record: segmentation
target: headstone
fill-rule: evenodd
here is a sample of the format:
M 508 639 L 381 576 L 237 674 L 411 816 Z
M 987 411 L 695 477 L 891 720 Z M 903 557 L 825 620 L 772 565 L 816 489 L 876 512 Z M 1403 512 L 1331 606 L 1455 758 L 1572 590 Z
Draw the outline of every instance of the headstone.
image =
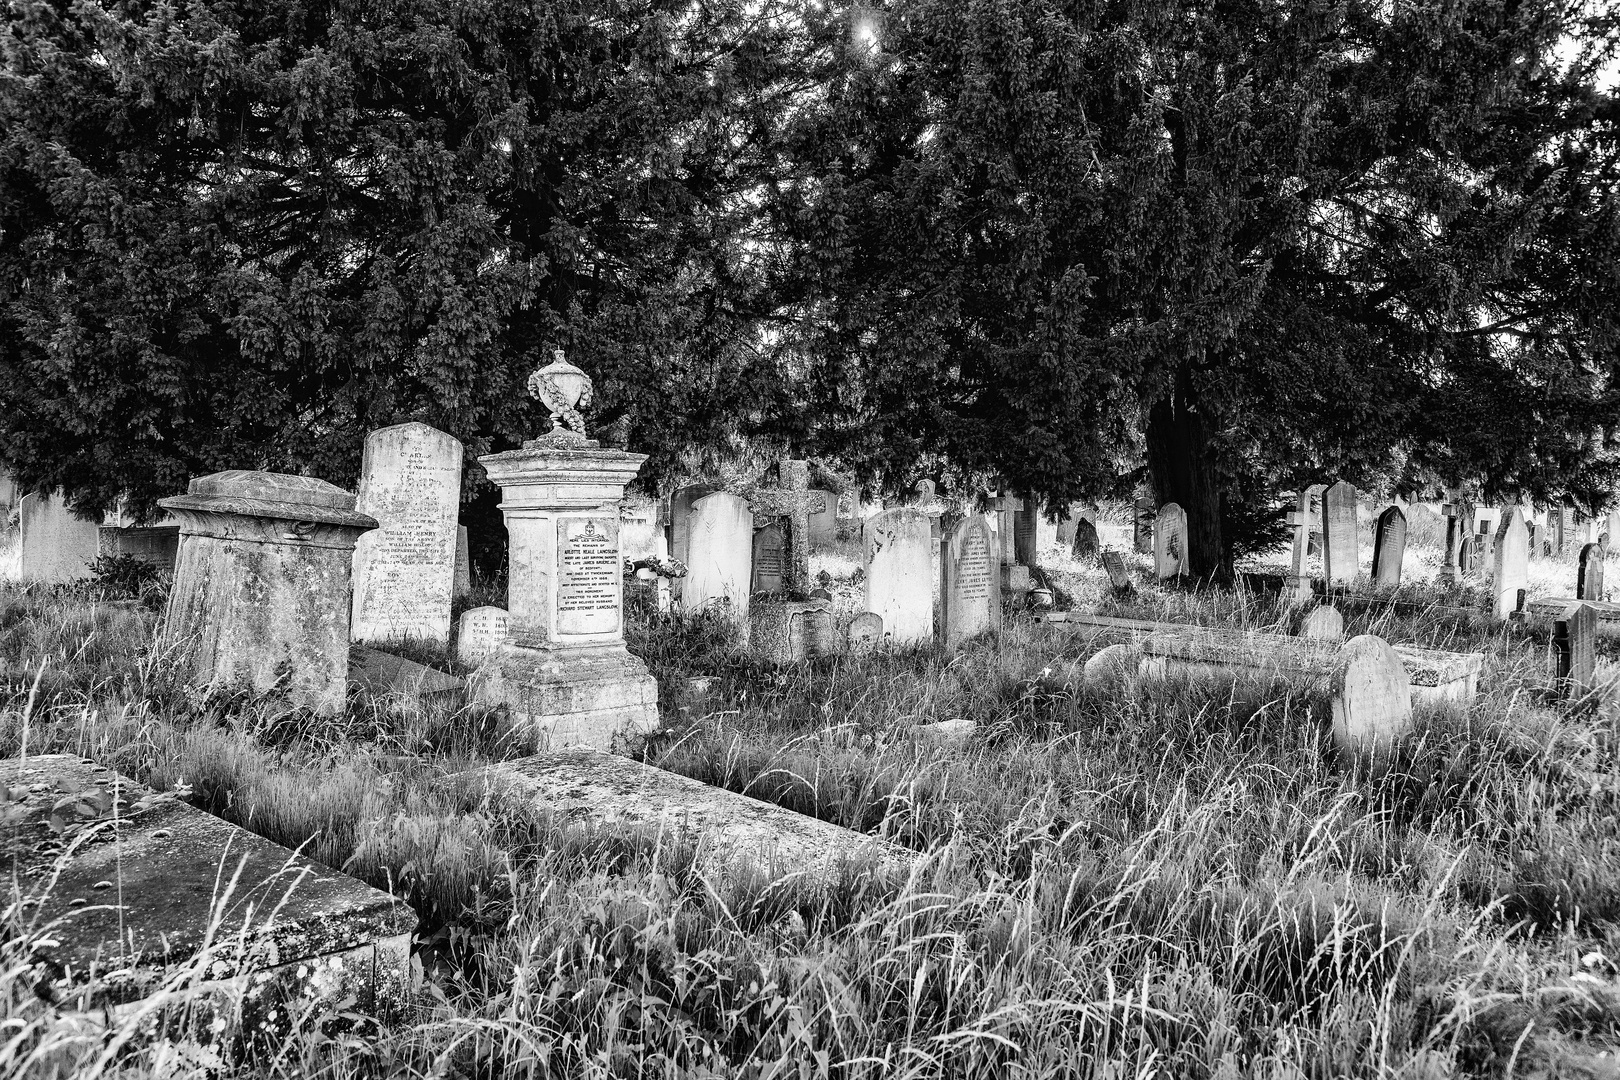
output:
M 1188 543 L 1188 527 L 1186 514 L 1178 504 L 1171 502 L 1159 508 L 1154 530 L 1154 548 L 1156 577 L 1161 581 L 1185 575 L 1188 571 L 1187 547 Z
M 178 524 L 152 527 L 135 526 L 127 527 L 103 525 L 99 528 L 98 554 L 105 557 L 127 556 L 161 569 L 172 570 L 178 558 L 180 530 Z
M 824 508 L 825 504 L 821 494 L 808 491 L 808 463 L 802 460 L 782 459 L 777 466 L 779 489 L 757 488 L 748 493 L 748 501 L 753 513 L 768 520 L 757 524 L 769 524 L 774 517 L 785 527 L 785 554 L 782 589 L 791 599 L 804 599 L 809 591 L 809 515 Z
M 1056 525 L 1056 544 L 1060 550 L 1072 551 L 1075 540 L 1079 522 L 1084 519 L 1084 514 L 1078 504 L 1070 504 Z
M 867 522 L 865 549 L 865 607 L 882 618 L 886 642 L 892 645 L 901 646 L 926 643 L 933 637 L 933 592 L 928 518 L 916 509 L 899 508 L 880 513 Z
M 1328 485 L 1316 484 L 1308 487 L 1305 493 L 1309 501 L 1308 509 L 1309 521 L 1308 528 L 1307 555 L 1322 555 L 1324 546 L 1324 517 L 1323 498 Z
M 854 616 L 848 627 L 849 651 L 854 655 L 869 653 L 881 647 L 884 633 L 882 617 L 874 612 L 861 612 Z
M 1342 614 L 1333 606 L 1325 605 L 1313 609 L 1305 618 L 1299 636 L 1310 640 L 1337 641 L 1344 639 L 1344 620 Z
M 1124 593 L 1133 591 L 1133 586 L 1122 558 L 1116 551 L 1106 551 L 1101 556 L 1101 563 L 1110 580 L 1113 589 L 1118 593 Z
M 1441 509 L 1446 522 L 1445 559 L 1436 578 L 1441 585 L 1456 584 L 1462 573 L 1462 547 L 1465 536 L 1462 530 L 1462 509 L 1460 494 L 1451 492 Z
M 1578 559 L 1577 582 L 1577 599 L 1602 601 L 1604 597 L 1604 568 L 1606 553 L 1604 546 L 1598 543 L 1590 543 L 1582 546 Z
M 1288 513 L 1287 520 L 1293 531 L 1290 571 L 1285 583 L 1283 600 L 1292 603 L 1299 603 L 1310 599 L 1313 593 L 1308 563 L 1313 525 L 1313 498 L 1309 488 L 1299 494 L 1296 509 Z
M 754 655 L 767 662 L 785 666 L 802 662 L 832 652 L 831 604 L 825 600 L 794 601 L 773 597 L 756 597 L 749 607 L 749 645 Z
M 970 515 L 956 523 L 950 531 L 942 561 L 942 640 L 947 651 L 953 651 L 964 641 L 983 633 L 1000 628 L 1001 610 L 997 567 L 988 526 L 980 515 Z
M 452 594 L 454 598 L 459 599 L 471 593 L 471 579 L 468 528 L 464 526 L 458 526 L 456 532 L 456 545 Z
M 1390 506 L 1383 511 L 1377 520 L 1375 531 L 1372 573 L 1374 584 L 1381 586 L 1395 586 L 1400 584 L 1407 536 L 1407 521 L 1403 510 L 1398 506 Z
M 413 640 L 442 649 L 448 647 L 455 566 L 463 448 L 458 440 L 427 425 L 413 422 L 373 431 L 366 437 L 356 509 L 382 523 L 374 533 L 361 537 L 354 554 L 354 585 L 351 630 L 354 640 L 371 644 Z
M 992 501 L 992 507 L 996 515 L 996 529 L 1002 589 L 1019 595 L 1029 591 L 1031 582 L 1028 566 L 1019 563 L 1015 544 L 1016 518 L 1023 508 L 1024 500 L 1015 495 L 1001 494 Z
M 753 594 L 775 596 L 784 593 L 785 563 L 786 549 L 784 531 L 780 525 L 773 524 L 754 532 L 752 544 L 752 581 L 751 590 Z
M 1118 689 L 1134 679 L 1139 669 L 1142 654 L 1139 645 L 1120 643 L 1107 646 L 1086 660 L 1083 670 L 1086 687 L 1103 691 Z
M 1363 634 L 1345 643 L 1340 652 L 1339 663 L 1332 680 L 1332 723 L 1335 740 L 1342 752 L 1351 757 L 1370 757 L 1379 761 L 1409 735 L 1412 728 L 1412 686 L 1401 659 L 1387 643 L 1374 635 Z
M 372 1013 L 403 1005 L 411 984 L 409 949 L 418 918 L 404 902 L 296 852 L 76 756 L 44 755 L 0 761 L 0 780 L 7 788 L 8 842 L 0 852 L 0 871 L 20 894 L 30 924 L 51 930 L 35 939 L 30 989 L 66 1014 L 135 1009 L 143 998 L 160 1008 L 162 995 L 189 1003 L 206 1042 L 283 1029 L 277 1014 L 290 1006 L 305 1018 L 346 1009 Z
M 1076 521 L 1072 542 L 1072 556 L 1076 561 L 1091 562 L 1097 558 L 1100 546 L 1096 525 L 1089 519 L 1081 518 Z
M 838 500 L 835 493 L 820 489 L 809 492 L 813 496 L 821 496 L 823 508 L 810 512 L 808 520 L 809 536 L 811 544 L 818 547 L 831 546 L 837 540 L 838 512 Z
M 745 499 L 727 492 L 713 492 L 693 504 L 688 525 L 689 541 L 688 574 L 684 581 L 679 600 L 683 609 L 692 613 L 715 608 L 729 611 L 733 619 L 746 620 L 751 585 L 754 516 Z
M 1035 543 L 1037 554 L 1052 551 L 1058 546 L 1058 539 L 1059 531 L 1057 523 L 1049 520 L 1045 512 L 1038 512 L 1035 523 L 1036 527 Z
M 1567 605 L 1561 615 L 1554 620 L 1553 643 L 1557 667 L 1556 671 L 1561 691 L 1566 697 L 1581 698 L 1594 688 L 1596 680 L 1596 668 L 1597 610 L 1590 604 L 1577 601 Z
M 1554 522 L 1553 529 L 1556 554 L 1561 557 L 1565 554 L 1574 538 L 1575 529 L 1574 512 L 1572 507 L 1566 506 L 1559 506 L 1554 509 Z
M 1020 496 L 1020 507 L 1014 512 L 1013 521 L 1014 561 L 1020 566 L 1031 567 L 1038 565 L 1038 525 L 1040 517 L 1040 506 L 1037 498 L 1028 494 Z
M 1133 504 L 1133 537 L 1135 551 L 1140 554 L 1152 554 L 1154 550 L 1154 526 L 1156 519 L 1157 509 L 1154 500 L 1150 498 L 1138 498 Z
M 1495 542 L 1493 585 L 1493 612 L 1496 619 L 1504 620 L 1518 610 L 1520 593 L 1528 587 L 1529 539 L 1522 512 L 1518 506 L 1508 507 L 1502 515 Z
M 46 584 L 64 584 L 88 577 L 92 563 L 99 555 L 99 527 L 95 522 L 82 520 L 69 510 L 62 498 L 36 492 L 22 496 L 18 505 L 19 528 L 16 543 L 16 576 L 19 581 Z
M 1357 506 L 1356 488 L 1348 482 L 1341 481 L 1327 488 L 1323 496 L 1324 536 L 1323 554 L 1324 578 L 1329 586 L 1341 586 L 1354 583 L 1359 571 Z
M 344 706 L 350 639 L 348 596 L 354 543 L 358 536 L 377 527 L 376 519 L 353 510 L 356 496 L 315 478 L 261 472 L 227 471 L 191 480 L 187 494 L 162 500 L 159 504 L 181 522 L 182 540 L 162 636 L 190 681 L 207 692 L 245 687 L 259 693 L 285 691 L 292 703 L 325 715 L 340 714 Z
M 678 490 L 669 498 L 668 511 L 667 547 L 671 558 L 688 567 L 691 562 L 690 533 L 690 521 L 693 507 L 697 501 L 717 490 L 711 484 L 687 485 Z M 680 578 L 671 582 L 671 590 L 676 600 L 681 600 L 685 585 L 685 578 Z
M 456 647 L 456 657 L 459 662 L 469 667 L 476 668 L 497 652 L 506 639 L 509 626 L 509 616 L 506 609 L 493 606 L 483 606 L 466 610 L 459 618 Z

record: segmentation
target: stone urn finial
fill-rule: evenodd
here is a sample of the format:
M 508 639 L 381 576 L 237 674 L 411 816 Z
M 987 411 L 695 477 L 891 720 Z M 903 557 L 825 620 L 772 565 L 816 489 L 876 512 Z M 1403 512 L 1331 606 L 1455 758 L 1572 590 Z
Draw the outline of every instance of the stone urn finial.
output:
M 586 372 L 565 360 L 563 349 L 555 349 L 553 362 L 535 371 L 528 381 L 529 392 L 549 408 L 553 427 L 543 441 L 555 443 L 586 443 L 585 424 L 579 411 L 592 403 L 593 384 Z

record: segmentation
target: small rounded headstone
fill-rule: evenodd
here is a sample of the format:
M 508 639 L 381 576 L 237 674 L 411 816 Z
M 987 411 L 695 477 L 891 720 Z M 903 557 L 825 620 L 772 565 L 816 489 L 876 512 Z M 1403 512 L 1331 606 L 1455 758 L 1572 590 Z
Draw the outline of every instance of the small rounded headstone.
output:
M 1091 689 L 1110 690 L 1126 685 L 1137 675 L 1142 655 L 1140 646 L 1122 643 L 1107 646 L 1086 660 L 1083 668 L 1085 685 Z
M 849 651 L 854 654 L 869 653 L 880 647 L 883 639 L 883 621 L 881 616 L 873 612 L 862 612 L 854 617 L 849 626 Z
M 1307 615 L 1300 630 L 1299 636 L 1306 639 L 1329 641 L 1338 641 L 1344 638 L 1344 619 L 1337 609 L 1329 605 L 1324 605 L 1316 608 Z
M 1411 684 L 1400 658 L 1384 640 L 1374 635 L 1364 634 L 1351 639 L 1341 648 L 1339 663 L 1333 678 L 1332 724 L 1335 742 L 1345 755 L 1381 757 L 1410 734 L 1413 720 Z

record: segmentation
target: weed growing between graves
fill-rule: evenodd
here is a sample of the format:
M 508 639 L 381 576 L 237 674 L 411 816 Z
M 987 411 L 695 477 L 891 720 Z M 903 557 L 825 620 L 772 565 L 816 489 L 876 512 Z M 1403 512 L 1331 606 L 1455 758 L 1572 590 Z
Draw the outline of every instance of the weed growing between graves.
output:
M 1592 708 L 1551 701 L 1544 641 L 1439 616 L 1354 614 L 1401 640 L 1487 652 L 1479 703 L 1425 711 L 1418 738 L 1381 775 L 1340 768 L 1309 694 L 1287 683 L 1222 688 L 1191 680 L 1102 692 L 1080 681 L 1078 664 L 1105 641 L 1025 620 L 949 659 L 931 650 L 823 660 L 782 672 L 750 660 L 723 622 L 635 616 L 631 646 L 655 668 L 670 730 L 645 751 L 656 764 L 930 852 L 907 881 L 704 880 L 687 853 L 647 838 L 591 835 L 490 795 L 457 772 L 533 749 L 499 714 L 445 701 L 408 709 L 356 695 L 342 718 L 323 722 L 263 698 L 197 703 L 177 687 L 152 645 L 149 613 L 33 594 L 0 596 L 0 751 L 81 753 L 196 803 L 405 897 L 421 917 L 422 996 L 373 1039 L 301 1033 L 243 1063 L 244 1074 L 451 1076 L 1173 1076 L 1600 1075 L 1620 1037 L 1620 856 L 1616 721 Z M 187 1045 L 136 1042 L 105 1062 L 94 1018 L 56 1014 L 33 996 L 25 975 L 30 928 L 14 909 L 0 960 L 0 994 L 10 1026 L 2 1068 L 31 1075 L 203 1075 L 208 1059 Z M 1130 615 L 1259 626 L 1278 621 L 1262 599 L 1185 592 L 1140 597 Z M 964 745 L 928 733 L 927 724 L 957 718 L 979 722 Z

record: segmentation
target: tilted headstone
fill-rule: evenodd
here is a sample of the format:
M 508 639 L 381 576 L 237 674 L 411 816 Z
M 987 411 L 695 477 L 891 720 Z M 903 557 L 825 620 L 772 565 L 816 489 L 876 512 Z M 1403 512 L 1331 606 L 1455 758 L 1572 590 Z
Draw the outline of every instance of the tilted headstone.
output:
M 754 515 L 745 499 L 727 492 L 714 492 L 699 499 L 692 506 L 688 524 L 689 548 L 688 574 L 681 589 L 680 604 L 684 610 L 695 612 L 718 607 L 739 621 L 746 619 L 751 588 Z
M 1590 543 L 1582 546 L 1578 560 L 1577 583 L 1577 599 L 1602 601 L 1604 597 L 1604 566 L 1606 558 L 1606 550 L 1602 544 Z
M 1401 659 L 1385 641 L 1373 635 L 1365 634 L 1351 639 L 1342 646 L 1337 667 L 1332 678 L 1332 723 L 1335 740 L 1341 751 L 1351 757 L 1383 758 L 1411 733 L 1413 720 L 1411 682 Z
M 96 522 L 82 520 L 72 512 L 61 497 L 35 492 L 23 496 L 18 503 L 18 535 L 16 539 L 16 576 L 19 581 L 49 584 L 64 584 L 88 577 L 91 565 L 98 556 L 100 531 Z
M 808 463 L 802 460 L 782 459 L 777 466 L 779 485 L 778 489 L 754 488 L 747 496 L 750 507 L 757 516 L 768 519 L 755 524 L 769 524 L 771 519 L 778 519 L 785 528 L 785 540 L 782 591 L 792 599 L 805 599 L 809 590 L 809 515 L 824 508 L 825 501 L 821 494 L 808 491 Z
M 898 646 L 927 643 L 933 636 L 933 603 L 932 560 L 928 518 L 916 509 L 899 508 L 880 513 L 867 521 L 865 551 L 865 609 L 882 617 L 886 642 Z
M 1001 611 L 997 566 L 988 526 L 980 515 L 970 515 L 952 526 L 942 558 L 942 639 L 946 650 L 954 651 L 962 641 L 986 632 L 1000 629 Z
M 1375 530 L 1372 572 L 1374 584 L 1382 586 L 1398 586 L 1401 580 L 1407 534 L 1407 521 L 1404 511 L 1398 506 L 1390 506 L 1383 511 L 1377 520 Z
M 1154 547 L 1156 576 L 1161 581 L 1184 575 L 1188 572 L 1188 526 L 1186 514 L 1178 504 L 1171 502 L 1159 508 L 1154 530 Z
M 836 542 L 838 521 L 838 499 L 836 493 L 820 489 L 810 491 L 810 496 L 820 496 L 822 503 L 821 509 L 810 512 L 808 519 L 809 536 L 811 544 L 818 547 L 828 546 Z
M 1078 561 L 1089 562 L 1097 558 L 1100 548 L 1099 536 L 1094 522 L 1084 517 L 1077 520 L 1072 541 L 1072 557 Z
M 356 496 L 315 478 L 249 471 L 227 471 L 191 480 L 187 494 L 162 500 L 159 504 L 181 522 L 182 538 L 163 634 L 187 680 L 207 691 L 247 688 L 259 693 L 285 691 L 292 703 L 332 716 L 344 708 L 350 642 L 349 603 L 353 549 L 357 536 L 377 527 L 376 519 L 353 510 Z
M 1596 608 L 1585 602 L 1575 602 L 1566 606 L 1562 615 L 1554 620 L 1553 641 L 1557 676 L 1561 693 L 1567 697 L 1576 698 L 1583 697 L 1593 689 L 1596 683 L 1596 647 L 1598 616 Z
M 784 592 L 786 552 L 786 540 L 781 525 L 772 524 L 755 531 L 753 538 L 752 555 L 752 594 L 759 595 L 778 596 Z
M 1493 574 L 1493 615 L 1503 621 L 1518 610 L 1520 594 L 1528 586 L 1529 536 L 1520 507 L 1514 506 L 1504 512 L 1496 535 Z
M 853 654 L 862 654 L 871 652 L 882 646 L 884 630 L 882 617 L 874 612 L 862 612 L 855 615 L 849 624 L 848 631 L 849 651 Z
M 456 657 L 459 662 L 470 667 L 477 667 L 498 650 L 507 638 L 509 626 L 509 615 L 506 609 L 493 606 L 483 606 L 469 609 L 462 614 L 458 622 Z
M 1310 640 L 1338 641 L 1344 638 L 1344 620 L 1342 614 L 1333 606 L 1325 605 L 1313 609 L 1305 618 L 1299 636 Z
M 1348 585 L 1354 582 L 1359 572 L 1357 508 L 1357 495 L 1355 487 L 1347 482 L 1341 481 L 1326 489 L 1323 495 L 1324 539 L 1323 550 L 1324 578 L 1330 586 Z
M 1154 527 L 1157 511 L 1154 499 L 1144 497 L 1136 500 L 1133 504 L 1133 539 L 1135 551 L 1140 554 L 1152 554 L 1154 550 Z
M 1133 586 L 1122 558 L 1117 552 L 1109 551 L 1103 553 L 1100 558 L 1101 563 L 1110 580 L 1111 584 L 1116 592 L 1123 593 L 1133 591 Z
M 468 527 L 458 525 L 457 530 L 453 585 L 453 596 L 458 599 L 467 596 L 471 591 L 471 578 Z
M 365 441 L 360 485 L 355 507 L 381 523 L 377 530 L 361 537 L 355 548 L 351 633 L 356 641 L 371 643 L 418 641 L 442 649 L 448 646 L 454 577 L 463 456 L 463 445 L 450 435 L 424 424 L 412 422 L 370 432 Z

